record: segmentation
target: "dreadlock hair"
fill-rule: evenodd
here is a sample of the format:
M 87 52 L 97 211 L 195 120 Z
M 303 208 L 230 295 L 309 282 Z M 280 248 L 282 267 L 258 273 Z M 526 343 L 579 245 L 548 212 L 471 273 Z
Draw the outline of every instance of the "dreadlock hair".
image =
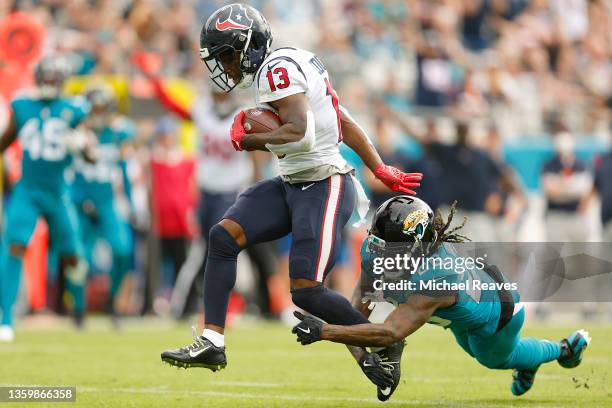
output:
M 434 228 L 437 234 L 437 239 L 427 247 L 427 256 L 434 254 L 438 249 L 442 243 L 446 242 L 455 243 L 459 243 L 467 241 L 471 241 L 471 239 L 466 236 L 457 233 L 457 231 L 464 227 L 467 222 L 467 217 L 464 217 L 462 222 L 460 225 L 456 226 L 449 230 L 454 216 L 456 212 L 457 203 L 456 199 L 451 205 L 448 217 L 446 221 L 444 221 L 441 211 L 437 209 L 434 219 Z

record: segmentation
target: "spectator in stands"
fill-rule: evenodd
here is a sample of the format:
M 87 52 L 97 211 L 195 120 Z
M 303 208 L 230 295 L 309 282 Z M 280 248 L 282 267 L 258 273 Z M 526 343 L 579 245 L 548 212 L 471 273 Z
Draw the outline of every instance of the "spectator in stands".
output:
M 582 214 L 586 213 L 593 197 L 599 194 L 601 209 L 600 215 L 602 228 L 602 242 L 612 242 L 612 149 L 606 153 L 595 159 L 595 171 L 593 188 L 583 201 L 580 209 Z
M 578 209 L 580 203 L 592 188 L 592 177 L 584 163 L 575 156 L 574 149 L 574 137 L 566 131 L 560 131 L 554 137 L 555 155 L 552 159 L 545 163 L 541 172 L 541 183 L 544 191 L 546 202 L 546 211 L 545 220 L 547 237 L 549 241 L 560 242 L 586 242 L 589 238 L 589 229 Z
M 503 241 L 515 242 L 520 224 L 526 208 L 526 198 L 519 180 L 513 168 L 504 161 L 502 155 L 502 143 L 500 135 L 495 126 L 490 126 L 486 136 L 484 150 L 490 159 L 488 166 L 490 170 L 491 174 L 499 174 L 499 176 L 491 178 L 492 186 L 492 192 L 487 200 L 489 212 L 496 217 L 496 221 L 495 225 L 496 233 L 496 240 Z

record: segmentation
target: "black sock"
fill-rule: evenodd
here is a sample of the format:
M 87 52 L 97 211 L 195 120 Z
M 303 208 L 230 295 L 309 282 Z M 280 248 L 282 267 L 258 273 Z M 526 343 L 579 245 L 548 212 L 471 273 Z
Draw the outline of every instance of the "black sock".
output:
M 217 224 L 211 228 L 208 243 L 209 246 L 208 255 L 204 276 L 204 301 L 205 323 L 224 327 L 230 293 L 235 283 L 236 277 L 237 259 L 240 249 L 233 237 L 229 234 L 225 228 Z
M 352 306 L 348 300 L 339 294 L 321 285 L 312 287 L 291 290 L 293 303 L 311 314 L 331 324 L 350 325 L 369 323 L 368 319 L 360 312 Z

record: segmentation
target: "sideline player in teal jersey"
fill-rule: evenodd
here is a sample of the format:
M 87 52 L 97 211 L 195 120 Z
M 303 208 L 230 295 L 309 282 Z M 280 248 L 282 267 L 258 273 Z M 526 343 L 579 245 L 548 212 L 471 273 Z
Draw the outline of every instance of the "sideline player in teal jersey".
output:
M 130 229 L 126 220 L 117 210 L 117 186 L 121 185 L 129 202 L 130 196 L 130 186 L 126 171 L 125 157 L 129 149 L 129 141 L 134 137 L 134 125 L 129 119 L 115 114 L 116 100 L 113 89 L 103 84 L 99 84 L 90 88 L 85 94 L 91 106 L 91 112 L 85 123 L 95 134 L 97 138 L 96 151 L 97 159 L 96 163 L 89 163 L 82 157 L 75 157 L 75 179 L 72 185 L 72 196 L 77 208 L 82 240 L 88 265 L 93 265 L 93 253 L 96 242 L 100 239 L 106 240 L 112 251 L 112 267 L 110 273 L 110 295 L 107 309 L 116 324 L 118 315 L 114 306 L 114 301 L 123 279 L 130 267 L 132 242 Z
M 87 265 L 80 257 L 78 222 L 64 176 L 65 171 L 71 163 L 73 155 L 82 154 L 90 160 L 94 160 L 85 132 L 81 131 L 79 125 L 89 112 L 89 103 L 83 98 L 70 98 L 61 96 L 61 89 L 69 70 L 64 60 L 58 57 L 46 57 L 37 65 L 35 73 L 36 84 L 35 95 L 15 98 L 11 104 L 11 118 L 8 126 L 0 138 L 0 155 L 18 137 L 23 147 L 22 176 L 14 188 L 8 206 L 3 238 L 0 271 L 0 304 L 2 308 L 2 317 L 0 329 L 0 341 L 10 341 L 14 338 L 12 309 L 20 283 L 22 271 L 22 258 L 39 217 L 44 217 L 49 227 L 51 244 L 58 252 L 66 278 L 66 287 L 71 296 L 72 306 L 77 325 L 82 323 L 85 305 L 85 285 Z
M 474 292 L 468 283 L 465 290 L 432 291 L 419 283 L 428 281 L 447 282 L 447 287 L 476 279 L 489 284 L 506 282 L 498 267 L 483 264 L 483 269 L 473 268 L 470 272 L 459 273 L 438 263 L 436 267 L 417 270 L 408 280 L 415 283 L 413 291 L 383 291 L 384 299 L 399 305 L 382 324 L 363 324 L 351 326 L 328 325 L 311 316 L 295 313 L 301 322 L 292 329 L 300 342 L 305 345 L 320 340 L 328 340 L 354 346 L 353 355 L 365 352 L 361 347 L 385 347 L 378 353 L 383 357 L 391 356 L 392 362 L 382 357 L 383 363 L 394 376 L 394 385 L 386 389 L 378 389 L 378 398 L 383 401 L 389 398 L 399 383 L 401 354 L 405 338 L 427 323 L 439 325 L 451 331 L 459 345 L 471 356 L 488 369 L 514 369 L 511 391 L 516 396 L 524 394 L 533 386 L 536 373 L 541 364 L 555 360 L 564 368 L 573 368 L 580 364 L 583 353 L 590 341 L 589 333 L 580 329 L 559 342 L 521 337 L 519 333 L 526 317 L 517 290 L 482 290 Z M 376 212 L 369 234 L 362 247 L 362 278 L 373 279 L 374 258 L 394 256 L 400 253 L 408 253 L 412 257 L 456 259 L 457 255 L 449 242 L 460 242 L 464 237 L 455 233 L 458 228 L 448 230 L 454 211 L 453 206 L 448 222 L 443 222 L 440 216 L 435 217 L 429 206 L 420 199 L 407 196 L 397 196 L 383 203 Z M 355 295 L 365 313 L 371 301 L 361 295 L 361 286 Z

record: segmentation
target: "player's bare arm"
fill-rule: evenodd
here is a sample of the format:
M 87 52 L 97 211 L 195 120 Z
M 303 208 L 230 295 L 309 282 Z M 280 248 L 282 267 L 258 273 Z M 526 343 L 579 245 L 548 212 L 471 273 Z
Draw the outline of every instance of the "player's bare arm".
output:
M 351 326 L 346 326 L 323 324 L 318 329 L 310 326 L 316 326 L 312 319 L 302 319 L 301 323 L 296 325 L 293 332 L 297 334 L 299 342 L 305 345 L 318 340 L 307 334 L 319 332 L 319 340 L 326 340 L 354 346 L 369 347 L 387 347 L 409 336 L 426 323 L 437 309 L 452 306 L 456 300 L 452 297 L 433 298 L 422 295 L 412 295 L 408 300 L 393 311 L 382 324 L 363 324 Z
M 380 156 L 364 131 L 351 116 L 347 110 L 342 106 L 340 109 L 340 117 L 343 139 L 344 142 L 353 150 L 358 154 L 366 166 L 373 172 L 374 172 L 377 167 L 383 163 Z
M 416 193 L 413 189 L 420 186 L 420 182 L 422 178 L 422 173 L 404 173 L 400 170 L 394 167 L 384 164 L 377 151 L 365 132 L 351 116 L 345 108 L 341 106 L 340 111 L 340 118 L 342 130 L 343 140 L 348 146 L 358 154 L 366 166 L 371 170 L 375 177 L 385 184 L 390 190 L 415 195 Z
M 306 137 L 309 126 L 314 130 L 314 123 L 309 123 L 313 118 L 308 118 L 308 111 L 310 110 L 307 97 L 304 93 L 297 93 L 270 103 L 277 111 L 283 125 L 273 131 L 264 133 L 243 134 L 240 145 L 242 149 L 251 151 L 256 150 L 269 151 L 267 144 L 277 145 L 298 142 Z M 309 146 L 304 146 L 305 150 Z
M 0 154 L 4 152 L 14 141 L 17 137 L 16 127 L 16 123 L 12 114 L 11 113 L 9 121 L 5 130 L 0 138 Z

